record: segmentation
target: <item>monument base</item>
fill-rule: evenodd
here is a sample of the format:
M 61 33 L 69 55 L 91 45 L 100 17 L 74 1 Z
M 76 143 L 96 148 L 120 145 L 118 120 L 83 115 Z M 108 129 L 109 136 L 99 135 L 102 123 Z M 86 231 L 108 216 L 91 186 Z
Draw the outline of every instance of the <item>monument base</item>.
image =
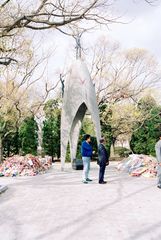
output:
M 83 161 L 79 159 L 74 159 L 72 163 L 72 168 L 75 170 L 83 170 Z

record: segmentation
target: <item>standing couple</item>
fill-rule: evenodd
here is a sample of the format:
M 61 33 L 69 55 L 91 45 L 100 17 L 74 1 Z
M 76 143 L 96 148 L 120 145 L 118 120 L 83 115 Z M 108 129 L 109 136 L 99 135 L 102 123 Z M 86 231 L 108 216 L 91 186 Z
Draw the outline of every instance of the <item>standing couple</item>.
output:
M 88 184 L 88 182 L 92 181 L 89 177 L 90 163 L 92 156 L 93 150 L 91 144 L 91 137 L 90 135 L 86 135 L 85 137 L 85 141 L 82 142 L 81 151 L 83 163 L 83 183 Z M 100 143 L 98 147 L 98 163 L 100 168 L 99 171 L 99 184 L 106 184 L 106 182 L 104 180 L 105 169 L 106 167 L 109 163 L 109 155 L 105 147 L 105 142 L 104 138 L 101 138 L 100 141 Z

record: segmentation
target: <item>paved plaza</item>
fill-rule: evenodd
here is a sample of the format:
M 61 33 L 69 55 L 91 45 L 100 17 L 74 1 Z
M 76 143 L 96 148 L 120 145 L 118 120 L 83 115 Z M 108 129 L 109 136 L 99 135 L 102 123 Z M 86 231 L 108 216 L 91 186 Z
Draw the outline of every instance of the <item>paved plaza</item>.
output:
M 4 193 L 0 195 L 0 239 L 5 240 L 144 240 L 161 240 L 161 190 L 156 188 L 156 179 L 137 178 L 129 177 L 126 173 L 121 173 L 116 170 L 116 163 L 111 163 L 106 172 L 106 179 L 109 183 L 105 185 L 97 185 L 98 166 L 92 162 L 91 177 L 94 181 L 86 185 L 81 182 L 81 177 L 82 171 L 72 171 L 68 163 L 64 172 L 60 172 L 60 165 L 56 163 L 48 173 L 34 177 L 0 178 L 0 184 L 8 185 L 8 190 Z

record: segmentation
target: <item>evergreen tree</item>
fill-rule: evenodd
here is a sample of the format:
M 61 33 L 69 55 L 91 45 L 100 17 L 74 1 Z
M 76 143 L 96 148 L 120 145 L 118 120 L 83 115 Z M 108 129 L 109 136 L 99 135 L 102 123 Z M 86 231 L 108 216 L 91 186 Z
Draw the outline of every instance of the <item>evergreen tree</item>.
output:
M 31 154 L 35 155 L 37 154 L 38 140 L 38 127 L 36 122 L 34 118 L 34 116 L 33 116 L 25 119 L 20 127 L 20 134 L 19 132 L 21 145 L 21 150 L 23 153 L 24 154 Z
M 112 144 L 114 144 L 115 139 L 113 138 L 113 134 L 111 125 L 110 122 L 111 124 L 112 111 L 109 107 L 108 104 L 107 104 L 104 103 L 99 106 L 100 114 L 100 119 L 102 134 L 106 141 L 106 147 L 109 153 L 110 153 L 110 149 Z
M 151 97 L 147 97 L 142 99 L 141 99 L 140 103 L 139 101 L 138 107 L 144 116 L 147 116 L 147 119 L 142 123 L 136 125 L 133 133 L 130 145 L 134 153 L 151 155 L 155 156 L 155 146 L 157 139 L 158 139 L 161 132 L 161 107 L 156 104 L 155 100 Z
M 46 104 L 44 108 L 45 114 L 46 119 L 45 119 L 43 127 L 43 146 L 45 154 L 52 156 L 52 160 L 55 157 L 59 158 L 60 156 L 60 125 L 61 113 L 59 103 L 60 105 L 59 99 L 55 99 L 57 100 L 49 100 Z
M 19 131 L 19 129 L 16 130 L 18 131 L 9 134 L 4 137 L 3 142 L 3 146 L 4 150 L 3 151 L 5 156 L 9 157 L 11 155 L 15 154 L 19 154 L 20 146 Z

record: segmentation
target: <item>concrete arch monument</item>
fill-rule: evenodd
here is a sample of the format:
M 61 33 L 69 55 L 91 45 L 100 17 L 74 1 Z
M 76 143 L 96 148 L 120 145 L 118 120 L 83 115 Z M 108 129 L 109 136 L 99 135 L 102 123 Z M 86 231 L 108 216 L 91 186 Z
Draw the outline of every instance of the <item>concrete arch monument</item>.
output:
M 90 75 L 86 65 L 81 59 L 76 59 L 73 63 L 70 68 L 69 76 L 67 80 L 65 85 L 63 102 L 61 120 L 61 166 L 63 171 L 67 149 L 68 141 L 70 145 L 70 149 L 71 159 L 72 161 L 76 156 L 78 142 L 81 125 L 84 117 L 86 113 L 87 109 L 91 115 L 95 128 L 96 136 L 98 141 L 100 140 L 101 134 L 100 121 L 99 116 L 99 112 L 97 103 L 96 98 L 95 88 L 90 77 Z

